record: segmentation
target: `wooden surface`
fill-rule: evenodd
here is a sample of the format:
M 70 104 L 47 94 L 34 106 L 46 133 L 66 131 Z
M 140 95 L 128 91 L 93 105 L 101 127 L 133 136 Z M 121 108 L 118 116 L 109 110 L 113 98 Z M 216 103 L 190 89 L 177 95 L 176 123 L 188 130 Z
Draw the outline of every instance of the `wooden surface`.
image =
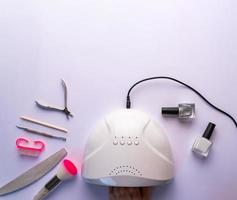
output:
M 150 198 L 151 192 L 151 188 L 146 187 L 140 188 L 136 188 L 118 187 L 110 187 L 109 192 L 109 200 L 149 200 Z

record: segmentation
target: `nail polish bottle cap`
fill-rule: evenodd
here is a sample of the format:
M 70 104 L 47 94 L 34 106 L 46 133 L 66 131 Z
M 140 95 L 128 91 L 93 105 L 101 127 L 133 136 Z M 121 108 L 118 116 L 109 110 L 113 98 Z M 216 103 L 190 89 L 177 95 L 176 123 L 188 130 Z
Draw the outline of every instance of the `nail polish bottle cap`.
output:
M 203 135 L 203 137 L 209 140 L 213 132 L 216 125 L 213 123 L 209 122 L 209 123 Z
M 179 113 L 179 108 L 177 107 L 162 107 L 162 114 L 165 115 L 178 115 Z

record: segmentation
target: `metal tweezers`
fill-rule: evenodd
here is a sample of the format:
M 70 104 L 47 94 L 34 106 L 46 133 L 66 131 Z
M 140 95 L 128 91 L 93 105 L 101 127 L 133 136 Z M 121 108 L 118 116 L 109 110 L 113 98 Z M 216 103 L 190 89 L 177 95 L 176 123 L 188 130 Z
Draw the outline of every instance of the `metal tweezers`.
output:
M 61 108 L 49 105 L 44 105 L 46 104 L 39 103 L 39 101 L 35 101 L 36 105 L 41 108 L 46 110 L 50 110 L 59 111 L 65 113 L 66 116 L 69 120 L 69 117 L 73 117 L 73 116 L 69 110 L 68 111 L 67 102 L 67 87 L 65 82 L 62 78 L 61 82 L 62 80 L 62 84 L 64 91 L 64 108 Z

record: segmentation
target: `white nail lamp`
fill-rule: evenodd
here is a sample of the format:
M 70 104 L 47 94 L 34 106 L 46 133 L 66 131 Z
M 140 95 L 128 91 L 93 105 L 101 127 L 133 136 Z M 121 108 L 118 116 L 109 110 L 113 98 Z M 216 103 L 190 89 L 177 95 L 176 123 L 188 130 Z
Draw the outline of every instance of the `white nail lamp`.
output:
M 93 133 L 90 137 L 87 144 L 82 169 L 82 176 L 85 181 L 90 183 L 108 186 L 127 187 L 135 187 L 154 186 L 169 182 L 174 176 L 172 153 L 167 137 L 155 122 L 146 114 L 140 111 L 132 109 L 123 109 L 112 113 L 99 122 Z

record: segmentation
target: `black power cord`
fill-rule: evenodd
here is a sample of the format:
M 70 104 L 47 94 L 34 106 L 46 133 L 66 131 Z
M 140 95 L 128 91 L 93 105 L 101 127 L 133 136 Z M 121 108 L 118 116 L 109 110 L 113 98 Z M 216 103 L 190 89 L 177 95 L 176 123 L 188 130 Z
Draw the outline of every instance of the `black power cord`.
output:
M 232 120 L 236 127 L 237 129 L 237 123 L 235 119 L 229 114 L 216 106 L 208 101 L 203 95 L 192 87 L 187 84 L 176 79 L 171 77 L 163 76 L 158 76 L 156 77 L 151 77 L 143 79 L 137 82 L 131 86 L 127 93 L 126 108 L 129 109 L 131 108 L 131 105 L 130 94 L 133 88 L 139 84 L 143 82 L 152 80 L 157 79 L 166 79 L 174 81 L 180 84 L 185 86 L 191 90 L 204 100 L 207 104 L 216 110 L 230 118 Z

